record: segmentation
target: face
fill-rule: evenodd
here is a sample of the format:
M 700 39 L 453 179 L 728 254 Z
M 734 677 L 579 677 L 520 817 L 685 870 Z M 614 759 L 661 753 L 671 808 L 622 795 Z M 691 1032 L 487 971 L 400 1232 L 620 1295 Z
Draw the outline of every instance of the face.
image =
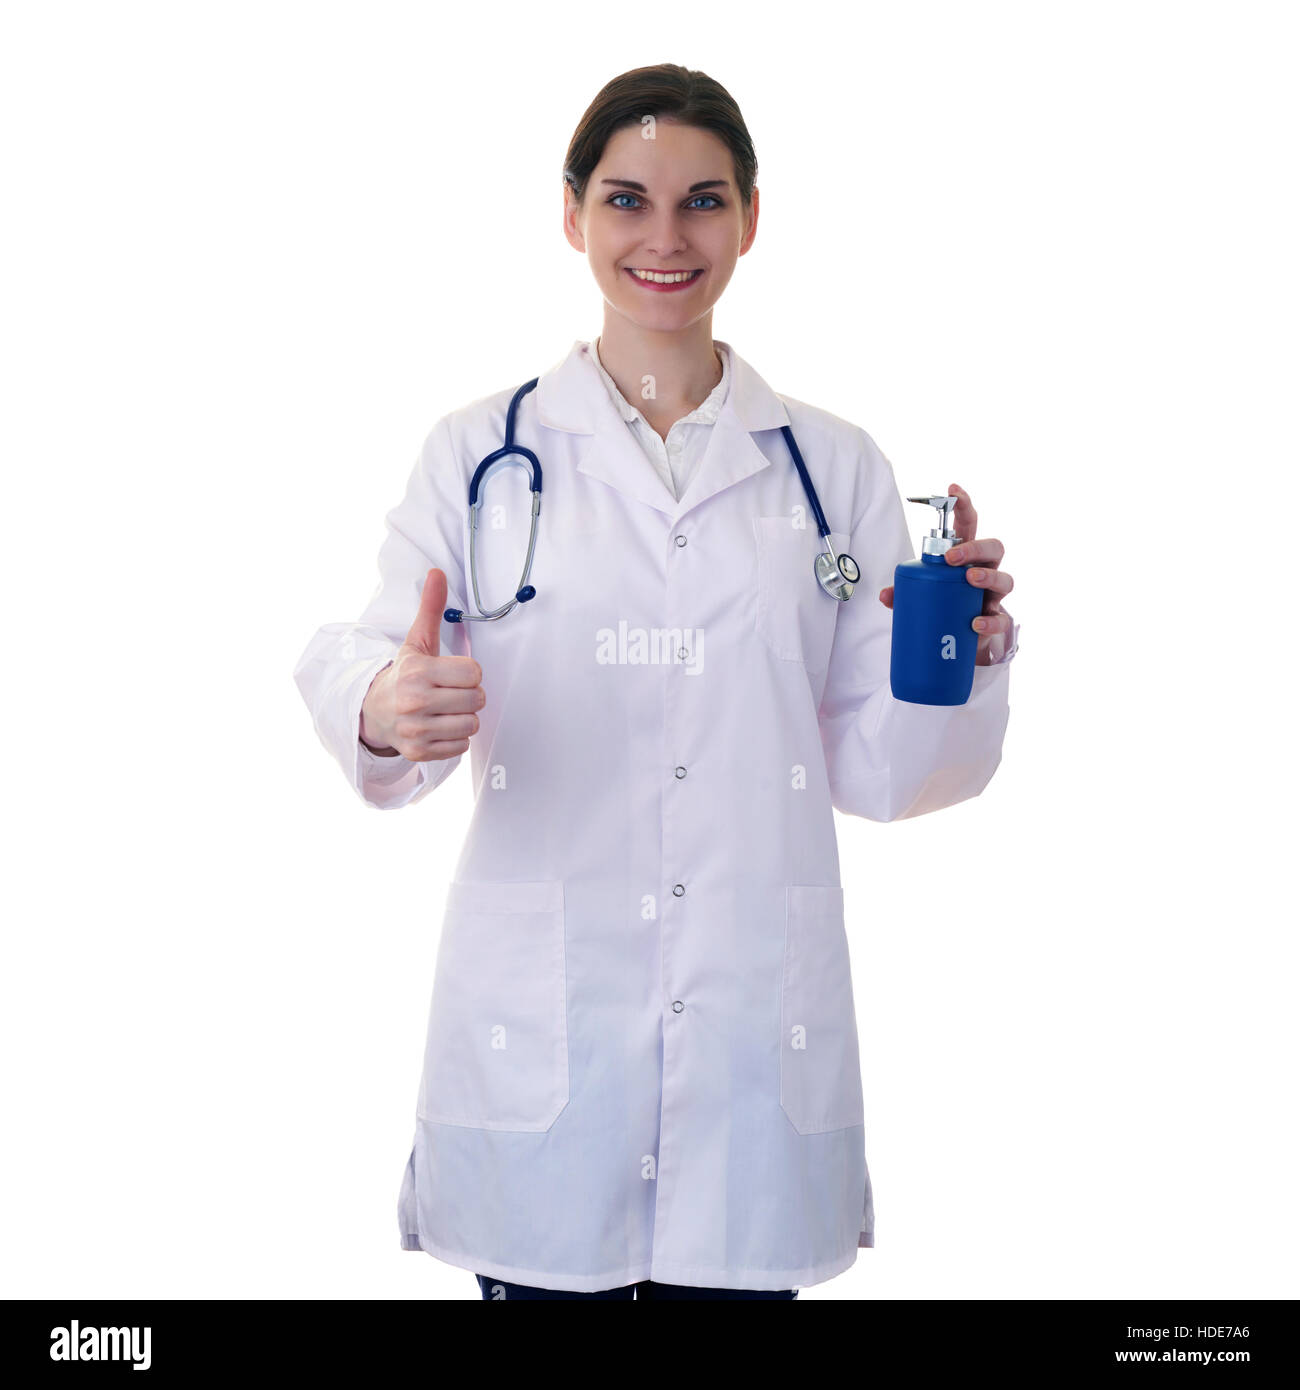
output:
M 572 189 L 565 187 L 565 233 L 574 248 L 585 253 L 608 306 L 642 328 L 661 332 L 682 329 L 709 313 L 730 280 L 738 257 L 750 249 L 757 226 L 758 192 L 754 189 L 752 209 L 747 212 L 739 197 L 729 146 L 712 132 L 660 119 L 653 124 L 654 139 L 644 138 L 641 126 L 622 128 L 611 137 L 589 181 L 581 209 L 574 201 Z M 686 279 L 647 283 L 644 271 L 672 276 L 689 272 Z

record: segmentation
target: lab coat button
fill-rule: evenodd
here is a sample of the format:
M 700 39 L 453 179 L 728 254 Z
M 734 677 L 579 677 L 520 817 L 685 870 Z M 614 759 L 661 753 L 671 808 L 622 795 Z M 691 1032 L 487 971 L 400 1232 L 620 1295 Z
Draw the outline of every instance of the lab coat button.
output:
M 687 537 L 679 533 L 675 538 L 676 545 L 680 548 L 685 546 L 687 543 Z
M 687 648 L 683 647 L 678 649 L 678 655 L 679 659 L 685 661 L 689 656 L 689 652 Z
M 673 890 L 673 895 L 677 897 L 683 896 L 686 890 L 682 884 L 679 883 L 674 885 Z
M 675 769 L 675 777 L 680 780 L 686 776 L 686 768 L 678 765 Z
M 675 1013 L 681 1013 L 685 1007 L 683 1002 L 679 1000 L 675 1000 L 672 1004 L 672 1008 Z

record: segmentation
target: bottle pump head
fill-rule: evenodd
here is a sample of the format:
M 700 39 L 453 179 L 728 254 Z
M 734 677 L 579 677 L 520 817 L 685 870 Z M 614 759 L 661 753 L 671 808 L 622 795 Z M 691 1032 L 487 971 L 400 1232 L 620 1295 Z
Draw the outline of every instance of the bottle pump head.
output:
M 940 512 L 939 525 L 922 538 L 922 553 L 941 555 L 961 540 L 949 526 L 948 522 L 958 499 L 955 495 L 935 495 L 931 496 L 907 497 L 908 501 L 934 506 Z

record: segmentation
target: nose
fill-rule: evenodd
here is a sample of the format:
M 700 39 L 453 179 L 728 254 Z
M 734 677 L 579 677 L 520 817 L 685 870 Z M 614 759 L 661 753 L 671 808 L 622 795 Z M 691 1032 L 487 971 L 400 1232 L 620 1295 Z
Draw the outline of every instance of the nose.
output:
M 679 215 L 675 209 L 665 209 L 655 215 L 646 235 L 645 245 L 648 253 L 665 260 L 671 256 L 686 249 L 688 242 L 685 236 Z

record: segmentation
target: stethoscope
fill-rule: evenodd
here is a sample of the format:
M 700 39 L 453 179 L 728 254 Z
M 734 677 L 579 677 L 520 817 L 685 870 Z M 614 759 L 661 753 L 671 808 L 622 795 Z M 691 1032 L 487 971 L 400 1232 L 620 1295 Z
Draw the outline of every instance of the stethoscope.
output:
M 478 614 L 466 614 L 463 610 L 447 608 L 443 618 L 450 623 L 499 620 L 519 605 L 535 598 L 536 588 L 528 583 L 535 550 L 542 489 L 542 470 L 535 453 L 513 442 L 518 403 L 538 384 L 536 377 L 517 389 L 508 407 L 504 445 L 483 459 L 473 474 L 469 489 L 469 554 L 471 583 Z M 486 479 L 503 463 L 528 468 L 532 498 L 529 544 L 519 584 L 513 599 L 491 611 L 485 610 L 480 599 L 476 567 L 476 538 Z M 815 489 L 789 426 L 781 428 L 818 526 L 825 549 L 815 557 L 814 574 L 822 590 L 839 601 L 848 600 L 860 578 L 859 566 L 849 554 L 836 554 L 830 539 L 830 530 Z

